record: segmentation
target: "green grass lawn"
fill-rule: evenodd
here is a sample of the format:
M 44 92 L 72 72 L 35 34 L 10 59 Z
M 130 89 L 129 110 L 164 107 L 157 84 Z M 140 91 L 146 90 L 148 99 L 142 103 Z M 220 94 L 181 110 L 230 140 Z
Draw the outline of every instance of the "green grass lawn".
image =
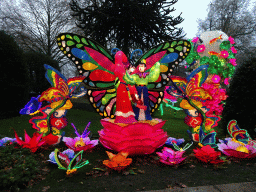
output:
M 83 158 L 88 159 L 90 164 L 79 169 L 77 174 L 72 177 L 66 177 L 64 170 L 58 169 L 56 165 L 52 165 L 46 161 L 51 151 L 54 151 L 54 146 L 37 153 L 38 159 L 45 168 L 45 173 L 42 173 L 43 180 L 34 184 L 31 188 L 23 189 L 22 191 L 84 191 L 125 191 L 148 190 L 155 190 L 164 189 L 170 187 L 179 187 L 180 184 L 184 184 L 187 186 L 196 186 L 231 183 L 240 182 L 256 181 L 256 160 L 233 161 L 229 164 L 225 164 L 222 169 L 216 169 L 211 165 L 205 165 L 197 161 L 195 157 L 191 156 L 192 150 L 197 145 L 193 145 L 185 154 L 188 157 L 183 164 L 178 167 L 172 167 L 162 164 L 156 160 L 157 155 L 154 153 L 150 155 L 138 156 L 132 157 L 133 162 L 128 169 L 133 169 L 136 175 L 128 174 L 128 172 L 120 173 L 114 171 L 108 172 L 102 172 L 93 168 L 97 167 L 104 168 L 102 161 L 108 158 L 105 152 L 107 150 L 100 144 L 94 148 L 92 152 L 84 152 Z M 74 105 L 73 109 L 68 111 L 67 116 L 69 123 L 65 130 L 67 136 L 75 136 L 74 131 L 70 123 L 74 123 L 81 133 L 89 121 L 91 122 L 89 129 L 95 139 L 98 135 L 98 131 L 103 128 L 100 122 L 101 117 L 94 111 L 90 105 L 82 105 L 79 103 Z M 163 128 L 170 136 L 178 138 L 185 138 L 185 143 L 190 141 L 186 131 L 188 127 L 184 122 L 185 114 L 181 111 L 177 111 L 175 116 L 175 111 L 170 108 L 164 107 L 164 113 L 162 117 L 160 111 L 155 112 L 153 117 L 167 120 Z M 0 133 L 1 137 L 7 136 L 14 137 L 13 127 L 17 131 L 18 135 L 24 137 L 24 128 L 31 137 L 35 130 L 31 126 L 28 121 L 32 116 L 20 116 L 15 118 L 5 119 L 0 121 Z M 224 138 L 222 131 L 217 128 L 219 138 Z M 61 150 L 67 149 L 63 143 L 57 146 Z M 156 150 L 161 152 L 161 149 Z
M 71 124 L 72 122 L 81 133 L 83 131 L 88 122 L 91 122 L 90 128 L 89 128 L 91 132 L 93 137 L 98 137 L 98 131 L 103 128 L 100 122 L 101 116 L 97 114 L 91 106 L 87 102 L 86 104 L 80 103 L 74 103 L 74 107 L 68 111 L 66 116 L 68 119 L 68 126 L 64 129 L 66 133 L 65 136 L 74 136 L 74 130 Z M 164 106 L 164 113 L 162 116 L 160 110 L 157 110 L 153 115 L 154 118 L 159 118 L 167 121 L 163 127 L 163 129 L 167 132 L 169 136 L 180 138 L 185 138 L 185 141 L 189 139 L 188 135 L 186 131 L 189 128 L 184 122 L 185 115 L 183 111 L 176 111 L 176 113 L 173 109 Z M 24 136 L 24 128 L 30 136 L 35 130 L 28 121 L 32 117 L 28 115 L 22 115 L 17 117 L 6 119 L 0 120 L 0 134 L 2 137 L 6 136 L 10 137 L 14 137 L 13 130 L 14 129 L 16 130 L 19 136 Z M 224 135 L 219 135 L 219 137 L 224 137 Z M 217 130 L 221 132 L 217 127 L 216 131 Z

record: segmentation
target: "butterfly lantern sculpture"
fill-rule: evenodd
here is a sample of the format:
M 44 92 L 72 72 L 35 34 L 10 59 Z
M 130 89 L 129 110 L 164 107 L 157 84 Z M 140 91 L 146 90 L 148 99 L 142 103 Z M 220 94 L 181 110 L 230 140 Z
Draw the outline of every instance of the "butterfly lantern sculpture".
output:
M 95 109 L 104 119 L 100 120 L 104 128 L 99 131 L 100 141 L 106 148 L 119 152 L 125 149 L 130 155 L 139 154 L 148 154 L 153 153 L 155 149 L 163 145 L 167 138 L 167 134 L 161 128 L 165 122 L 156 120 L 149 125 L 149 122 L 141 121 L 135 116 L 134 107 L 147 111 L 148 119 L 151 119 L 148 114 L 156 111 L 164 96 L 164 88 L 170 80 L 169 76 L 172 74 L 174 68 L 186 58 L 190 51 L 191 43 L 185 40 L 180 40 L 162 43 L 152 48 L 140 57 L 135 63 L 136 70 L 133 73 L 128 71 L 130 64 L 125 54 L 121 51 L 117 51 L 113 57 L 103 46 L 93 40 L 85 37 L 69 33 L 63 33 L 58 35 L 57 42 L 60 49 L 76 66 L 80 75 L 84 76 L 84 82 L 88 90 L 87 95 L 91 104 Z M 138 75 L 141 80 L 145 80 L 143 85 L 147 95 L 140 95 L 137 90 L 138 85 L 136 81 Z M 140 77 L 139 73 L 139 64 L 144 63 L 144 69 Z M 134 101 L 134 95 L 138 95 L 138 101 L 142 101 L 142 103 Z M 137 138 L 137 142 L 133 142 Z
M 174 76 L 171 77 L 172 86 L 169 88 L 172 90 L 168 92 L 174 96 L 183 98 L 179 106 L 184 109 L 184 111 L 187 115 L 184 122 L 192 128 L 193 136 L 193 141 L 199 141 L 199 134 L 198 136 L 200 126 L 204 132 L 208 133 L 214 131 L 213 127 L 217 126 L 217 122 L 221 119 L 219 116 L 207 113 L 208 110 L 204 103 L 206 100 L 210 100 L 213 98 L 208 91 L 201 87 L 207 78 L 208 75 L 207 72 L 208 65 L 203 65 L 193 71 L 187 78 L 185 78 Z
M 130 64 L 125 54 L 119 50 L 114 57 L 102 46 L 93 40 L 77 35 L 68 33 L 58 34 L 57 41 L 60 50 L 73 62 L 74 62 L 78 70 L 79 74 L 85 76 L 84 82 L 88 89 L 88 96 L 91 104 L 102 117 L 108 117 L 113 119 L 115 116 L 117 100 L 122 99 L 129 96 L 123 95 L 119 96 L 118 86 L 125 86 L 127 79 L 122 77 L 125 75 L 126 69 Z M 169 81 L 168 75 L 171 75 L 175 66 L 176 66 L 184 60 L 189 53 L 191 45 L 189 41 L 181 40 L 180 41 L 164 42 L 152 48 L 138 59 L 135 63 L 136 68 L 142 61 L 146 61 L 146 67 L 145 74 L 149 72 L 153 66 L 155 68 L 160 68 L 160 75 L 157 80 L 153 82 L 149 82 L 147 86 L 149 90 L 148 94 L 149 102 L 149 107 L 150 113 L 153 113 L 159 105 L 163 97 L 163 90 Z M 138 73 L 138 68 L 133 74 Z M 155 66 L 157 62 L 159 62 L 159 66 Z
M 43 134 L 43 138 L 48 145 L 55 144 L 59 143 L 63 135 L 62 130 L 67 124 L 66 112 L 73 106 L 69 98 L 76 98 L 80 96 L 84 95 L 85 90 L 76 94 L 73 93 L 76 89 L 84 79 L 83 76 L 66 79 L 61 73 L 52 67 L 48 65 L 44 65 L 46 72 L 45 76 L 48 81 L 52 87 L 43 92 L 41 95 L 36 98 L 32 98 L 30 102 L 19 112 L 22 114 L 27 114 L 34 115 L 40 112 L 44 115 L 40 116 L 36 116 L 32 117 L 29 121 L 32 125 L 32 127 L 38 131 L 38 133 Z M 45 106 L 41 105 L 44 100 L 47 104 Z
M 88 160 L 87 160 L 81 163 L 79 162 L 82 160 L 82 156 L 83 150 L 78 153 L 70 160 L 68 155 L 62 153 L 57 149 L 55 149 L 54 154 L 55 160 L 58 165 L 58 168 L 61 169 L 68 171 L 66 172 L 67 176 L 70 176 L 76 172 L 77 170 L 78 169 L 90 163 L 89 162 Z
M 238 124 L 237 126 L 237 122 L 236 120 L 232 120 L 228 123 L 227 130 L 228 128 L 228 132 L 233 139 L 234 140 L 240 142 L 242 142 L 240 143 L 246 145 L 250 145 L 253 146 L 256 150 L 256 141 L 251 138 L 247 131 L 247 130 L 239 128 Z

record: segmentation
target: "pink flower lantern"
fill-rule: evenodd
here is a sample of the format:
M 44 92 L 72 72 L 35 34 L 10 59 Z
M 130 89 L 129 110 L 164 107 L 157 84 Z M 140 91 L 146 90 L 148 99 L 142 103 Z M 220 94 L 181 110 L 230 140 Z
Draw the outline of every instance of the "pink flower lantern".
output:
M 242 159 L 249 158 L 255 158 L 256 156 L 256 150 L 253 146 L 249 145 L 246 145 L 234 139 L 228 139 L 227 142 L 220 140 L 220 144 L 217 144 L 219 150 L 224 154 L 228 156 L 232 156 L 233 157 Z
M 237 59 L 233 59 L 233 58 L 228 61 L 234 66 L 236 66 L 237 65 L 236 60 Z
M 219 83 L 221 79 L 222 78 L 218 75 L 213 75 L 212 79 L 213 83 Z
M 197 49 L 197 53 L 198 51 L 200 53 L 205 51 L 205 45 L 201 44 L 203 45 L 198 45 Z
M 150 121 L 143 121 L 135 123 L 129 124 L 115 123 L 110 119 L 102 119 L 101 122 L 102 126 L 105 128 L 99 131 L 99 140 L 105 148 L 119 152 L 127 152 L 131 155 L 139 155 L 150 154 L 154 152 L 158 148 L 164 145 L 168 137 L 166 132 L 161 129 L 165 122 L 159 119 L 155 119 Z
M 229 78 L 225 78 L 224 80 L 224 84 L 227 85 L 229 84 Z
M 229 55 L 228 51 L 224 50 L 222 52 L 221 50 L 220 56 L 225 57 L 223 58 L 227 58 Z
M 85 138 L 79 137 L 75 137 L 74 139 L 69 137 L 63 137 L 63 141 L 66 145 L 69 148 L 75 151 L 75 152 L 82 151 L 80 150 L 86 151 L 91 149 L 97 145 L 98 144 L 98 140 L 90 140 L 90 138 L 88 137 L 83 137 Z
M 176 152 L 173 150 L 169 148 L 165 147 L 162 149 L 162 153 L 158 152 L 155 153 L 160 157 L 160 162 L 161 162 L 168 165 L 175 165 L 179 164 L 186 159 L 186 157 L 182 157 L 182 155 L 183 155 L 185 151 L 176 151 Z
M 237 49 L 236 51 L 235 47 L 231 47 L 231 51 L 235 54 L 237 53 Z
M 232 38 L 231 36 L 227 39 L 229 40 L 231 44 L 235 44 L 234 38 Z

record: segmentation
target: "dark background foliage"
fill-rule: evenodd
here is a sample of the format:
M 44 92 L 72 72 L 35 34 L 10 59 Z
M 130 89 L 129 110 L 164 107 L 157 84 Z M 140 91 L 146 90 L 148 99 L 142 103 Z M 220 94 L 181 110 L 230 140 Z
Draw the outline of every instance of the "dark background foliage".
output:
M 29 81 L 27 67 L 26 63 L 24 61 L 23 55 L 23 51 L 19 47 L 12 37 L 8 35 L 3 31 L 0 31 L 0 44 L 1 72 L 0 81 L 2 86 L 1 91 L 2 99 L 1 110 L 0 108 L 1 114 L 1 118 L 11 116 L 18 113 L 18 109 L 21 109 L 25 104 L 29 98 Z
M 241 66 L 237 68 L 229 87 L 227 94 L 229 96 L 226 101 L 226 105 L 223 111 L 223 117 L 222 121 L 223 129 L 227 131 L 227 125 L 230 120 L 235 119 L 241 129 L 247 129 L 251 137 L 256 137 L 256 131 L 255 133 L 256 123 L 256 80 L 255 76 L 256 72 L 256 58 L 254 58 L 244 62 Z
M 13 37 L 7 34 L 3 31 L 0 31 L 0 55 L 2 60 L 0 64 L 1 69 L 1 73 L 0 80 L 2 87 L 1 91 L 2 97 L 2 103 L 0 111 L 0 118 L 6 118 L 19 115 L 20 109 L 24 107 L 27 102 L 29 101 L 31 96 L 35 96 L 42 93 L 45 90 L 51 86 L 47 81 L 44 75 L 45 71 L 43 65 L 46 64 L 50 65 L 59 70 L 59 66 L 57 62 L 53 60 L 48 56 L 42 53 L 30 52 L 24 53 L 22 49 L 18 45 L 15 41 Z
M 179 0 L 173 0 L 169 1 L 165 0 L 156 0 L 152 1 L 144 0 L 103 0 L 97 1 L 91 0 L 80 3 L 80 1 L 72 0 L 70 4 L 71 9 L 73 12 L 72 14 L 77 21 L 76 23 L 78 28 L 79 28 L 84 32 L 85 36 L 89 37 L 97 41 L 101 44 L 107 46 L 107 43 L 112 44 L 111 48 L 114 48 L 113 45 L 117 47 L 127 54 L 129 53 L 129 48 L 140 48 L 144 51 L 162 42 L 179 38 L 184 37 L 183 29 L 176 26 L 184 20 L 181 16 L 175 17 L 171 16 L 171 12 L 176 10 L 171 6 Z

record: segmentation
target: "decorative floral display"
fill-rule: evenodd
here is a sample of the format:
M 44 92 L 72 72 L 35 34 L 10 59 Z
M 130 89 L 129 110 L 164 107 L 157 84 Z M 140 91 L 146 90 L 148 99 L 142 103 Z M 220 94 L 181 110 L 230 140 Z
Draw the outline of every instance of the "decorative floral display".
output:
M 199 160 L 204 163 L 216 164 L 220 164 L 225 162 L 224 161 L 220 159 L 221 153 L 222 152 L 218 152 L 214 150 L 211 146 L 207 145 L 205 146 L 200 147 L 202 148 L 193 149 L 195 157 Z
M 139 155 L 150 154 L 154 152 L 158 148 L 165 144 L 168 137 L 166 132 L 163 131 L 162 127 L 166 122 L 159 119 L 155 119 L 150 121 L 141 121 L 137 123 L 133 124 L 117 124 L 112 121 L 114 120 L 106 119 L 102 119 L 101 122 L 102 126 L 105 128 L 99 131 L 99 136 L 100 136 L 99 140 L 103 146 L 111 150 L 115 151 L 120 152 L 124 151 L 129 153 L 129 155 Z
M 213 84 L 205 83 L 203 83 L 201 87 L 205 89 L 212 97 L 213 98 L 209 100 L 205 100 L 204 104 L 209 111 L 206 113 L 213 115 L 213 114 L 217 115 L 221 115 L 224 108 L 223 109 L 223 104 L 221 104 L 221 102 L 226 100 L 228 96 L 227 97 L 226 90 L 218 87 Z
M 74 158 L 75 154 L 73 150 L 69 149 L 65 150 L 61 153 L 67 155 L 70 161 L 71 160 Z M 46 160 L 54 164 L 58 164 L 57 163 L 55 159 L 55 151 L 54 151 L 52 152 L 51 152 L 49 156 L 49 160 Z
M 232 157 L 244 159 L 245 158 L 255 158 L 256 156 L 256 150 L 253 146 L 249 145 L 245 145 L 245 144 L 234 139 L 229 138 L 229 139 L 225 140 L 227 141 L 220 140 L 220 144 L 217 144 L 219 150 L 224 154 L 228 156 L 232 156 Z
M 113 169 L 119 171 L 124 169 L 132 163 L 132 159 L 131 158 L 127 158 L 128 154 L 127 152 L 121 152 L 116 155 L 110 152 L 106 151 L 107 154 L 109 158 L 109 160 L 105 160 L 104 159 L 103 164 L 106 166 L 111 169 Z
M 207 43 L 208 41 L 203 44 L 200 44 L 199 37 L 194 38 L 191 41 L 194 45 L 191 50 L 191 51 L 186 59 L 185 59 L 188 65 L 188 70 L 190 70 L 190 68 L 195 62 L 199 64 L 200 65 L 205 65 L 205 64 L 209 65 L 209 67 L 208 71 L 210 75 L 219 75 L 221 79 L 221 83 L 222 81 L 223 83 L 225 78 L 231 78 L 234 72 L 236 64 L 234 58 L 235 60 L 235 55 L 237 51 L 233 45 L 235 44 L 234 39 L 235 38 L 230 37 L 228 38 L 225 34 L 218 32 L 209 31 L 200 35 L 201 39 L 201 36 L 208 37 L 212 36 L 213 38 L 208 43 L 210 46 L 206 45 Z M 215 50 L 211 50 L 212 45 L 216 44 L 216 42 L 219 46 L 219 50 L 212 48 Z M 208 52 L 208 56 L 206 53 L 204 52 Z
M 179 164 L 186 159 L 186 157 L 182 157 L 185 151 L 176 151 L 176 152 L 173 150 L 169 148 L 165 147 L 162 149 L 162 153 L 158 152 L 155 153 L 160 157 L 160 162 L 161 162 L 168 165 L 175 165 Z
M 76 152 L 81 151 L 81 150 L 86 151 L 92 149 L 94 147 L 98 144 L 98 140 L 90 140 L 90 138 L 88 137 L 83 137 L 85 138 L 79 137 L 72 138 L 70 137 L 63 137 L 63 141 L 66 145 L 68 147 Z
M 42 136 L 42 134 L 39 134 L 35 132 L 32 137 L 32 138 L 26 133 L 26 129 L 25 131 L 25 141 L 22 141 L 18 136 L 16 132 L 17 131 L 14 131 L 15 135 L 16 141 L 21 147 L 22 145 L 22 148 L 27 148 L 31 150 L 31 152 L 35 153 L 39 147 L 40 147 L 46 142 L 41 140 Z

